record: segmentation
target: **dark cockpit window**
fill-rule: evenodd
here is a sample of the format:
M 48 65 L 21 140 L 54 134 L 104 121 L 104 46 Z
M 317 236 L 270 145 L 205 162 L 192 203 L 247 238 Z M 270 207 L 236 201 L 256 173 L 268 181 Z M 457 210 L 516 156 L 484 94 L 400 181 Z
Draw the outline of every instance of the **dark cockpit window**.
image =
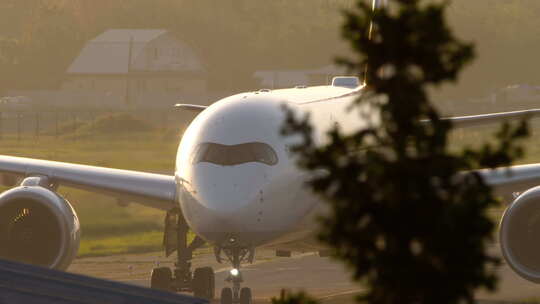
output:
M 257 142 L 246 143 L 235 145 L 228 145 L 206 142 L 207 143 L 202 143 L 197 146 L 192 156 L 192 163 L 194 164 L 204 162 L 225 166 L 231 166 L 251 162 L 257 162 L 269 165 L 273 165 L 277 164 L 278 160 L 276 153 L 268 144 Z

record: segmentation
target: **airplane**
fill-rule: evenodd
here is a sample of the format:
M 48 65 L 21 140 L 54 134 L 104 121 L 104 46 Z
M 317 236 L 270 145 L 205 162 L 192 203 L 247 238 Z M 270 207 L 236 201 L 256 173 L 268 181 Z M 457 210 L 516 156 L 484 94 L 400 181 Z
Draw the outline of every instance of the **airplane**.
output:
M 304 186 L 309 176 L 295 165 L 296 158 L 288 150 L 297 139 L 279 134 L 286 116 L 284 105 L 298 115 L 311 114 L 315 141 L 323 142 L 328 128 L 338 123 L 344 131 L 357 129 L 370 121 L 369 115 L 358 116 L 354 111 L 347 111 L 348 105 L 362 94 L 364 88 L 355 77 L 336 77 L 331 85 L 273 90 L 262 90 L 237 94 L 220 100 L 209 106 L 179 104 L 177 109 L 195 111 L 197 115 L 186 130 L 178 148 L 174 176 L 9 156 L 0 156 L 0 174 L 17 177 L 21 182 L 0 195 L 0 257 L 61 270 L 66 270 L 77 254 L 80 238 L 80 226 L 76 212 L 67 200 L 57 192 L 60 185 L 109 195 L 121 202 L 132 202 L 165 211 L 164 245 L 167 256 L 177 250 L 176 268 L 159 267 L 152 270 L 150 287 L 170 291 L 193 292 L 196 297 L 211 299 L 215 297 L 215 277 L 211 267 L 201 267 L 192 271 L 190 262 L 194 250 L 207 243 L 213 247 L 217 261 L 230 263 L 232 268 L 227 279 L 232 285 L 221 290 L 221 303 L 252 303 L 252 290 L 243 286 L 242 263 L 253 262 L 255 249 L 264 247 L 275 249 L 278 256 L 290 256 L 292 251 L 312 251 L 326 257 L 329 250 L 316 241 L 317 216 L 326 212 L 326 204 Z M 504 258 L 519 275 L 533 282 L 540 283 L 540 247 L 534 240 L 540 233 L 540 209 L 536 206 L 540 201 L 540 163 L 490 170 L 478 171 L 499 195 L 510 196 L 521 193 L 505 211 L 500 228 L 500 243 Z M 448 118 L 459 128 L 539 115 L 540 109 Z M 186 238 L 190 229 L 197 235 L 189 244 Z

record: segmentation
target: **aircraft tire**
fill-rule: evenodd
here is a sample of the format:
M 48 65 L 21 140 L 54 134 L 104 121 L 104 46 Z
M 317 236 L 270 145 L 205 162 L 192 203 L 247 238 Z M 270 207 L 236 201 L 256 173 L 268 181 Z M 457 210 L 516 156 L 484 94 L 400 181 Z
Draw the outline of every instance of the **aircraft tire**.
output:
M 240 290 L 240 299 L 239 303 L 242 304 L 252 304 L 252 293 L 250 288 L 245 287 Z
M 230 287 L 226 287 L 222 289 L 221 294 L 220 303 L 223 304 L 233 304 L 233 293 L 231 288 Z
M 194 272 L 192 289 L 195 297 L 204 298 L 202 299 L 212 300 L 215 295 L 215 278 L 213 269 L 210 267 L 204 267 L 200 268 L 196 268 Z
M 166 267 L 158 267 L 160 268 L 155 268 L 152 270 L 151 277 L 151 288 L 161 290 L 168 291 L 172 291 L 172 285 L 171 287 L 172 279 L 172 272 L 170 268 Z

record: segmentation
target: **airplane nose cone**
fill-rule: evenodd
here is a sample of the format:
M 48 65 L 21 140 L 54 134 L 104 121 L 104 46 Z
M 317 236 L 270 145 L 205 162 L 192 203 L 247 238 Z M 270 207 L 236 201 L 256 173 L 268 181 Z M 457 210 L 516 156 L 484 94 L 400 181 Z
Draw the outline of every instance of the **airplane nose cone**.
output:
M 203 164 L 198 169 L 197 175 L 194 179 L 195 188 L 197 189 L 197 197 L 200 203 L 209 210 L 223 216 L 228 216 L 236 214 L 240 212 L 256 200 L 265 187 L 269 182 L 268 172 L 258 164 L 249 164 L 243 165 L 243 168 L 236 168 L 232 171 L 227 168 L 220 168 L 216 170 L 209 165 Z
M 193 230 L 207 240 L 218 243 L 233 238 L 240 240 L 247 245 L 252 245 L 257 242 L 253 236 L 257 234 L 260 238 L 260 226 L 267 191 L 270 179 L 268 170 L 259 164 L 245 164 L 240 168 L 218 168 L 210 164 L 200 164 L 197 168 L 189 186 L 183 191 L 182 198 L 183 210 Z
M 211 243 L 220 246 L 230 245 L 230 240 L 234 239 L 236 244 L 247 247 L 262 245 L 286 236 L 293 231 L 305 232 L 301 221 L 312 209 L 317 202 L 305 199 L 307 194 L 302 187 L 303 179 L 295 173 L 269 177 L 270 169 L 250 164 L 237 169 L 243 172 L 237 173 L 226 168 L 213 168 L 218 170 L 203 169 L 199 172 L 201 180 L 200 185 L 194 177 L 192 187 L 186 187 L 181 193 L 182 211 L 191 228 L 195 233 Z M 208 173 L 208 178 L 202 175 Z

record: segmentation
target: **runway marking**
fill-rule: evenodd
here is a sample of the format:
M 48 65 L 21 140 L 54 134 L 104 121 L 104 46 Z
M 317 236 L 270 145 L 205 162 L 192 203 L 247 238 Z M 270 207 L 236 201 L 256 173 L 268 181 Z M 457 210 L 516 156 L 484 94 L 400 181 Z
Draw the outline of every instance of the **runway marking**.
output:
M 353 289 L 351 290 L 350 290 L 342 292 L 332 294 L 319 298 L 320 300 L 324 300 L 339 296 L 345 295 L 362 292 L 363 291 L 365 291 L 365 289 Z
M 250 271 L 254 269 L 245 269 L 245 268 L 262 264 L 276 261 L 276 259 L 271 258 L 273 259 L 265 259 L 257 261 L 244 267 L 245 272 L 246 271 Z M 117 280 L 122 281 L 127 283 L 132 282 L 148 282 L 149 278 L 144 279 L 138 278 L 139 279 L 132 278 L 134 279 L 126 278 L 116 278 L 113 280 Z M 314 252 L 307 252 L 309 253 L 304 253 L 292 256 L 288 258 L 287 259 L 287 260 L 304 258 L 305 257 L 311 256 L 317 254 Z M 215 273 L 219 273 L 228 272 L 233 268 L 231 267 L 224 267 L 218 269 L 213 272 Z M 140 272 L 143 273 L 147 273 L 145 272 Z
M 308 253 L 304 253 L 292 256 L 288 258 L 287 259 L 287 260 L 294 259 L 298 259 L 313 255 L 315 255 L 315 252 L 310 252 Z M 257 265 L 276 261 L 276 259 L 271 259 L 265 260 L 267 259 L 264 260 L 256 261 L 251 264 L 246 265 L 244 268 L 250 267 L 251 266 L 255 266 Z M 220 268 L 214 271 L 216 273 L 227 272 L 231 270 L 233 268 L 231 267 L 223 267 L 225 268 Z

